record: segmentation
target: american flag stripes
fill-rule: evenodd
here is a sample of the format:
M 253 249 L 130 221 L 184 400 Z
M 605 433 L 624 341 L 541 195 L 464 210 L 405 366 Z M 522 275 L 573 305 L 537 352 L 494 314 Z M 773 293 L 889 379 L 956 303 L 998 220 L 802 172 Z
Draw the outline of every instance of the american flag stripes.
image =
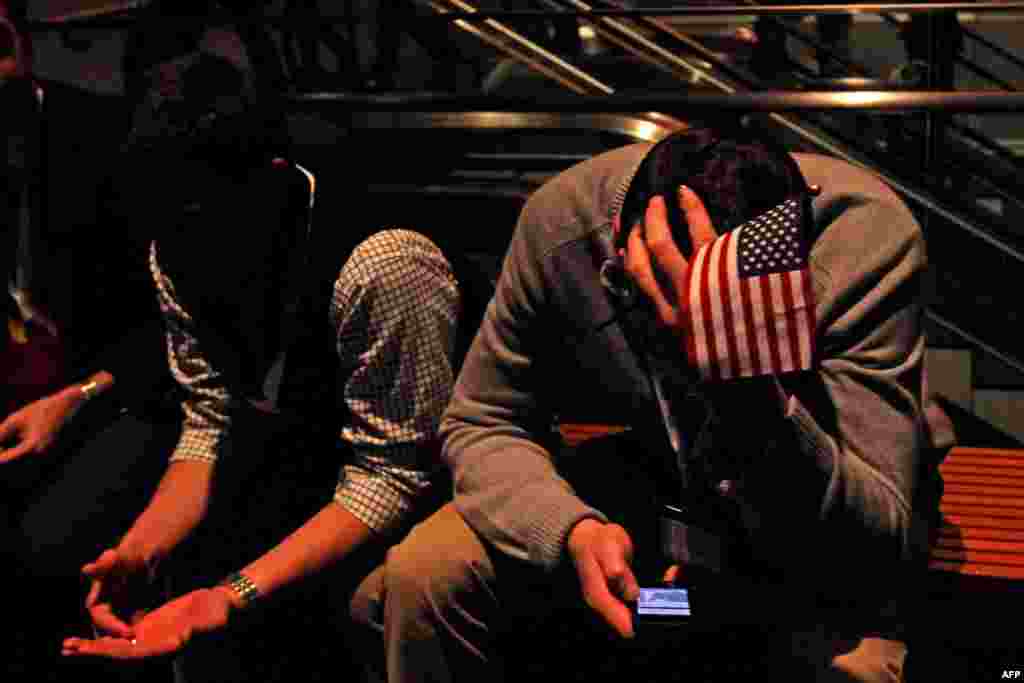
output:
M 688 300 L 689 331 L 686 336 L 687 356 L 704 380 L 713 381 L 782 373 L 813 368 L 815 327 L 813 292 L 810 279 L 802 200 L 796 197 L 704 245 L 694 257 L 689 275 Z

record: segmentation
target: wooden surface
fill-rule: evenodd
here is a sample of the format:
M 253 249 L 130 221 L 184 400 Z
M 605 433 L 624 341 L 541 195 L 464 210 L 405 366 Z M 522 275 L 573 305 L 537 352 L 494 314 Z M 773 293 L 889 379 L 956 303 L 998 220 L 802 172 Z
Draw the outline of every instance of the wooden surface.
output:
M 969 576 L 1008 579 L 1024 579 L 1024 450 L 1013 450 L 959 447 L 951 450 L 939 467 L 945 487 L 940 507 L 944 521 L 931 552 L 930 566 L 932 570 Z
M 951 450 L 939 467 L 945 485 L 940 507 L 944 521 L 931 550 L 929 565 L 933 571 L 955 575 L 1010 580 L 1024 579 L 1024 450 L 1014 450 L 959 447 Z M 565 444 L 575 446 L 590 439 L 624 431 L 628 427 L 596 424 L 560 424 L 559 429 Z

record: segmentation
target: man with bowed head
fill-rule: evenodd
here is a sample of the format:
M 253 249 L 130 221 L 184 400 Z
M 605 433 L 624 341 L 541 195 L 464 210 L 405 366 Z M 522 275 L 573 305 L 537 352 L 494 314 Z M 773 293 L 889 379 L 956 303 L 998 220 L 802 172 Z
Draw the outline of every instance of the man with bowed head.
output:
M 279 642 L 277 628 L 298 616 L 322 627 L 333 625 L 333 614 L 318 614 L 311 595 L 346 605 L 352 586 L 434 497 L 439 459 L 436 432 L 453 383 L 460 292 L 452 267 L 437 245 L 420 232 L 396 228 L 381 230 L 352 245 L 357 233 L 336 242 L 337 258 L 312 259 L 312 177 L 277 156 L 286 146 L 283 116 L 263 105 L 240 67 L 221 56 L 198 50 L 169 65 L 179 71 L 180 92 L 171 92 L 142 112 L 128 151 L 139 169 L 159 167 L 174 183 L 144 187 L 160 228 L 147 253 L 152 294 L 159 303 L 165 341 L 165 358 L 181 406 L 180 433 L 153 494 L 119 537 L 81 568 L 90 585 L 85 604 L 98 637 L 71 636 L 63 640 L 62 655 L 144 660 L 183 651 L 187 680 L 254 681 L 272 668 L 315 668 L 326 638 Z M 153 609 L 155 580 L 170 567 L 178 595 Z M 341 637 L 321 665 L 344 671 L 347 641 Z M 284 596 L 299 584 L 298 604 Z
M 921 231 L 897 195 L 871 175 L 840 161 L 818 155 L 793 155 L 745 130 L 696 127 L 677 132 L 656 145 L 637 144 L 605 153 L 559 174 L 531 197 L 520 216 L 495 293 L 457 381 L 442 423 L 443 455 L 455 478 L 455 500 L 419 525 L 360 586 L 353 601 L 353 616 L 383 633 L 389 681 L 474 680 L 497 673 L 512 651 L 499 630 L 517 609 L 536 617 L 550 595 L 562 604 L 581 601 L 622 638 L 636 635 L 629 602 L 637 598 L 640 560 L 658 550 L 642 537 L 645 526 L 656 527 L 656 513 L 627 524 L 614 508 L 629 497 L 669 501 L 687 511 L 683 533 L 669 539 L 670 554 L 704 603 L 708 623 L 756 624 L 755 651 L 738 652 L 801 680 L 900 680 L 907 649 L 891 609 L 916 552 L 912 498 L 922 437 L 923 344 L 919 284 L 926 260 Z M 552 417 L 590 397 L 619 423 L 633 427 L 619 464 L 585 456 L 561 457 L 547 443 Z M 683 638 L 678 651 L 680 670 L 715 651 Z M 587 490 L 596 480 L 612 491 L 603 501 Z

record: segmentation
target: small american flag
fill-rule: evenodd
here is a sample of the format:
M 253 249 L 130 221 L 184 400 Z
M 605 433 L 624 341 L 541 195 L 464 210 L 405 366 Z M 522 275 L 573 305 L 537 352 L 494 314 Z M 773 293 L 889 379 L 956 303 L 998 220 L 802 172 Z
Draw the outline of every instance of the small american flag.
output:
M 814 362 L 815 321 L 813 292 L 808 267 L 808 248 L 804 226 L 804 200 L 795 198 L 724 234 L 698 250 L 689 275 L 688 310 L 690 328 L 686 341 L 688 359 L 704 380 L 711 381 L 775 374 L 810 369 Z

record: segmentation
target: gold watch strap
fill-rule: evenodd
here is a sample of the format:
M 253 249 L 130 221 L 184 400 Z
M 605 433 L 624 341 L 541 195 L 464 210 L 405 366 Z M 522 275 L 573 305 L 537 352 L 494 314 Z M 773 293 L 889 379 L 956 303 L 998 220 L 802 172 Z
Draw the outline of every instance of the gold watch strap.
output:
M 259 590 L 253 581 L 247 576 L 240 572 L 234 572 L 221 581 L 221 585 L 227 586 L 235 592 L 240 599 L 243 606 L 247 607 L 257 600 L 261 595 Z

